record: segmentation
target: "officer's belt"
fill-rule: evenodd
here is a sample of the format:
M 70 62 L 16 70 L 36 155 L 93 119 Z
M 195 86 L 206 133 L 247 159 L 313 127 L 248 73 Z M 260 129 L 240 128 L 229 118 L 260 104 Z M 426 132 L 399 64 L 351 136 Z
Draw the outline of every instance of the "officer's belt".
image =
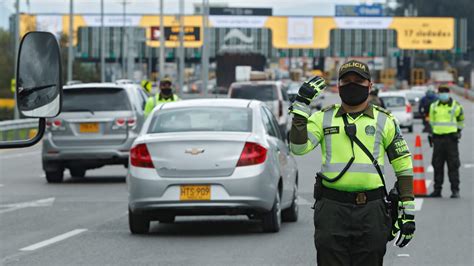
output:
M 456 137 L 456 139 L 458 135 L 457 131 L 456 133 L 440 134 L 433 134 L 433 138 L 437 139 L 440 138 L 440 139 L 443 138 L 451 138 Z
M 324 198 L 344 203 L 359 205 L 363 205 L 370 201 L 378 200 L 384 198 L 385 194 L 383 186 L 377 189 L 360 192 L 346 192 L 328 188 L 323 186 L 322 188 L 321 197 Z

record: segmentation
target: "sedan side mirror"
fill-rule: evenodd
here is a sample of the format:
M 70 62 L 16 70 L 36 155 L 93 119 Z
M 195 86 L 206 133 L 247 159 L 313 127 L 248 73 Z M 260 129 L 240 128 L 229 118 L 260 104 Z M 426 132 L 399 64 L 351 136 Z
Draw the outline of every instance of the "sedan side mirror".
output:
M 16 88 L 17 106 L 22 116 L 30 118 L 39 118 L 39 126 L 36 136 L 29 140 L 0 142 L 0 148 L 18 148 L 31 146 L 37 143 L 43 136 L 45 129 L 45 119 L 55 117 L 60 113 L 62 104 L 61 64 L 61 60 L 58 43 L 54 35 L 48 32 L 29 32 L 22 38 L 19 50 L 16 73 L 17 79 Z

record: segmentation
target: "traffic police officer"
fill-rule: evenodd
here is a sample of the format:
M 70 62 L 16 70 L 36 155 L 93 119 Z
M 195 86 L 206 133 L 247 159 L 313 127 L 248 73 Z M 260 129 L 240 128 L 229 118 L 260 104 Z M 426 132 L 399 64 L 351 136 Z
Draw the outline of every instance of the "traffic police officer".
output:
M 304 83 L 299 90 L 296 100 L 289 109 L 294 115 L 290 135 L 290 143 L 292 152 L 297 155 L 303 155 L 308 153 L 320 144 L 322 152 L 322 166 L 316 181 L 321 183 L 321 187 L 315 194 L 316 201 L 314 214 L 315 238 L 318 265 L 382 265 L 387 242 L 399 234 L 396 244 L 400 247 L 406 246 L 412 238 L 415 230 L 412 162 L 408 148 L 394 117 L 386 110 L 368 103 L 368 96 L 372 86 L 368 65 L 357 61 L 350 61 L 340 66 L 338 86 L 342 103 L 327 107 L 311 115 L 310 102 L 317 97 L 326 86 L 325 82 L 321 77 L 316 77 Z M 400 198 L 399 213 L 393 226 L 386 207 L 382 169 L 377 170 L 375 164 L 383 168 L 385 152 L 397 175 Z M 355 137 L 349 138 L 350 132 L 354 133 Z M 356 137 L 360 145 L 353 142 Z M 367 153 L 360 147 L 365 146 Z M 374 159 L 369 159 L 369 152 Z
M 172 80 L 166 77 L 160 81 L 160 93 L 156 94 L 155 96 L 149 97 L 146 103 L 144 111 L 145 116 L 148 116 L 152 111 L 155 107 L 163 103 L 170 102 L 172 102 L 180 100 L 178 96 L 172 92 Z
M 459 183 L 460 185 L 459 173 L 460 161 L 458 147 L 458 143 L 461 136 L 461 131 L 464 126 L 464 115 L 463 108 L 460 103 L 451 98 L 449 93 L 450 89 L 446 86 L 440 86 L 438 90 L 439 94 L 439 99 L 430 105 L 429 114 L 429 119 L 432 130 L 433 150 L 432 165 L 434 169 L 434 191 L 429 195 L 432 197 L 441 197 L 441 193 L 444 177 L 444 165 L 447 161 L 449 180 L 451 184 L 451 189 L 452 193 L 451 198 L 459 198 Z

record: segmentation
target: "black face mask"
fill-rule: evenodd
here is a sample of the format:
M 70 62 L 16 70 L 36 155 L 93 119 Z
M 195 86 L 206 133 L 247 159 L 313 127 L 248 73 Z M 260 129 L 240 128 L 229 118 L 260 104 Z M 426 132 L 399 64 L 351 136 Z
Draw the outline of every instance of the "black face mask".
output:
M 339 94 L 341 98 L 342 102 L 350 106 L 356 106 L 363 103 L 363 102 L 367 100 L 369 93 L 369 88 L 368 86 L 364 86 L 356 83 L 349 83 L 347 84 L 339 87 Z
M 172 89 L 170 88 L 162 88 L 161 90 L 161 94 L 167 96 L 171 95 L 172 93 Z

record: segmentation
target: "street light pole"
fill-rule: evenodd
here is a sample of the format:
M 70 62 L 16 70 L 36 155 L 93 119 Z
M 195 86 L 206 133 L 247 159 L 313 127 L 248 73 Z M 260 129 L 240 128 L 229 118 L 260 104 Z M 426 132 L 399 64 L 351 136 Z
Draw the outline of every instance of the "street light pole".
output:
M 74 12 L 73 8 L 74 2 L 73 0 L 70 0 L 69 19 L 69 30 L 68 43 L 68 47 L 67 76 L 67 80 L 70 81 L 73 79 L 73 36 L 74 32 L 73 31 L 74 16 Z
M 14 74 L 15 82 L 19 82 L 16 80 L 18 79 L 16 75 L 17 73 L 19 45 L 20 39 L 20 17 L 19 4 L 19 0 L 16 0 L 15 5 L 15 10 L 16 14 L 15 21 L 15 33 L 14 37 L 15 45 L 15 50 L 14 59 L 15 65 Z M 14 120 L 19 119 L 19 111 L 17 105 L 15 105 L 14 110 Z M 15 104 L 17 99 L 16 95 L 16 92 L 14 92 L 14 96 L 15 102 Z
M 209 4 L 208 0 L 203 0 L 202 8 L 203 14 L 203 31 L 202 29 L 203 35 L 203 41 L 202 52 L 201 57 L 202 61 L 201 65 L 202 69 L 202 82 L 203 86 L 204 97 L 208 96 L 207 86 L 208 88 L 209 66 L 209 59 L 208 38 L 209 40 L 208 32 L 209 34 L 208 27 L 209 5 Z
M 179 89 L 179 94 L 182 95 L 182 91 L 184 84 L 184 66 L 185 62 L 184 45 L 184 0 L 180 0 L 179 5 L 179 28 L 180 26 L 179 35 L 179 69 L 178 73 L 179 75 L 178 79 Z
M 100 54 L 101 58 L 101 81 L 102 83 L 105 82 L 105 38 L 104 19 L 104 0 L 101 0 L 101 46 L 100 50 L 101 50 Z
M 165 55 L 165 43 L 164 24 L 164 19 L 163 0 L 160 0 L 160 24 L 159 22 L 160 28 L 160 34 L 159 39 L 160 37 L 159 60 L 159 79 L 161 80 L 164 76 Z

